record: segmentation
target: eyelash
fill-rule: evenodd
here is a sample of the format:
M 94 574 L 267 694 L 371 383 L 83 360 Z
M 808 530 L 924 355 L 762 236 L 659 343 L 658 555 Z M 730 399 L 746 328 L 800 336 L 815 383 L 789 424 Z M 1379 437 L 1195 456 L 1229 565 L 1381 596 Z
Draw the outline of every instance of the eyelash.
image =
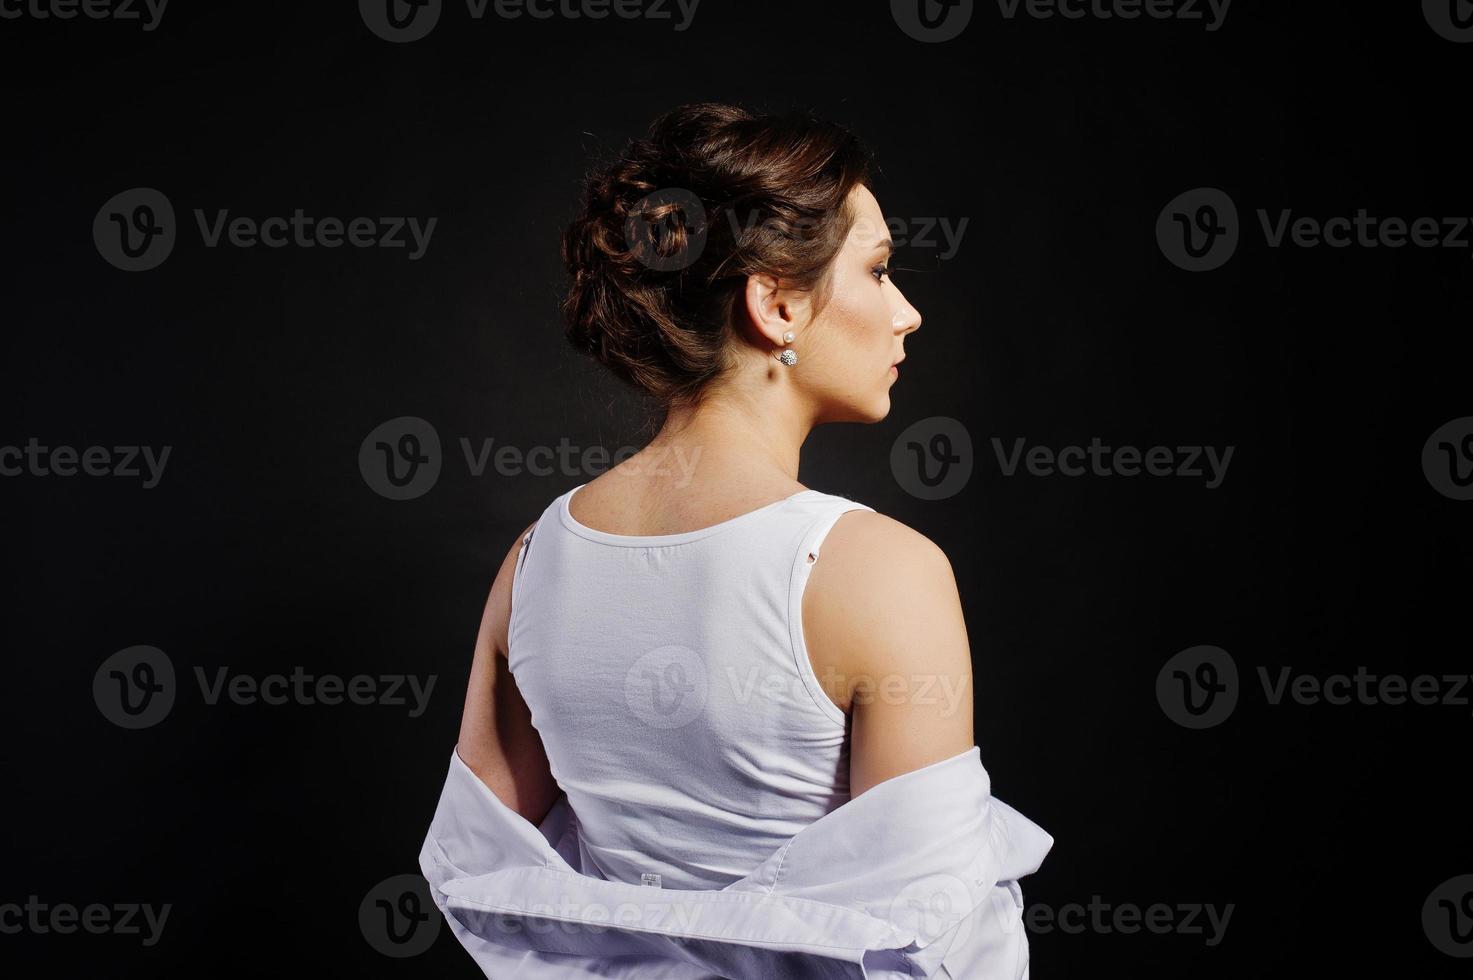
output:
M 883 282 L 884 277 L 889 276 L 891 272 L 890 268 L 885 265 L 880 265 L 875 267 L 871 270 L 871 274 L 876 276 L 876 282 Z

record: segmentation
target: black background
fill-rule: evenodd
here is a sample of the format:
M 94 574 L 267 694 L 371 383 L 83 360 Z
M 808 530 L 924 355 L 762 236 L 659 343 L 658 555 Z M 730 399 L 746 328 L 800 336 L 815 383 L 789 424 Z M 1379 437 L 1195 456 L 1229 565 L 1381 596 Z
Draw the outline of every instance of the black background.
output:
M 1437 36 L 1415 3 L 1350 6 L 1235 1 L 1218 31 L 1198 21 L 1006 18 L 985 2 L 958 39 L 923 44 L 900 30 L 887 4 L 703 0 L 688 30 L 649 20 L 473 20 L 453 2 L 428 38 L 394 45 L 371 34 L 353 4 L 173 3 L 155 31 L 119 21 L 0 19 L 5 108 L 3 445 L 172 446 L 163 480 L 15 475 L 0 479 L 6 522 L 5 846 L 0 901 L 173 903 L 158 945 L 121 935 L 0 935 L 2 961 L 118 976 L 248 975 L 313 968 L 369 975 L 478 976 L 446 929 L 427 954 L 396 960 L 373 951 L 358 929 L 358 903 L 381 878 L 413 870 L 454 742 L 476 628 L 493 574 L 518 531 L 587 472 L 471 476 L 458 442 L 625 447 L 641 439 L 639 404 L 561 340 L 556 235 L 574 211 L 581 174 L 668 107 L 696 99 L 734 101 L 759 111 L 800 107 L 853 126 L 879 157 L 878 199 L 889 216 L 970 221 L 956 255 L 897 281 L 924 315 L 884 423 L 817 429 L 804 449 L 803 483 L 869 503 L 937 540 L 954 562 L 974 647 L 978 743 L 997 792 L 1057 838 L 1041 871 L 1022 882 L 1029 905 L 1233 903 L 1222 942 L 1195 935 L 1035 932 L 1033 975 L 1298 976 L 1346 961 L 1369 974 L 1465 975 L 1423 935 L 1421 904 L 1443 880 L 1473 871 L 1467 807 L 1469 706 L 1267 704 L 1255 671 L 1467 673 L 1469 505 L 1438 494 L 1421 471 L 1423 442 L 1445 422 L 1471 414 L 1467 301 L 1473 248 L 1268 248 L 1255 215 L 1473 216 L 1465 146 L 1471 46 Z M 437 216 L 428 253 L 410 262 L 404 249 L 204 248 L 192 209 L 264 218 L 302 208 L 314 216 Z M 425 715 L 390 706 L 204 704 L 193 667 L 234 672 L 438 675 Z M 1033 445 L 1235 446 L 1226 479 L 1002 475 L 990 440 Z M 1238 252 L 1219 270 L 1190 274 L 1167 261 L 1154 236 L 1158 213 L 1179 193 L 1207 185 L 1231 194 L 1243 220 Z M 92 701 L 92 677 L 106 657 L 136 643 L 166 650 L 183 682 L 172 713 L 144 731 L 113 726 Z M 1155 699 L 1156 676 L 1171 655 L 1200 643 L 1229 650 L 1243 676 L 1240 703 L 1226 723 L 1196 732 L 1171 722 Z M 179 214 L 179 242 L 161 267 L 129 274 L 103 261 L 90 230 L 103 202 L 129 187 L 159 188 Z M 442 438 L 445 469 L 429 494 L 397 502 L 373 492 L 356 464 L 366 434 L 398 415 L 427 419 Z M 889 468 L 891 443 L 914 421 L 955 417 L 973 438 L 975 473 L 963 491 L 937 502 L 908 495 Z

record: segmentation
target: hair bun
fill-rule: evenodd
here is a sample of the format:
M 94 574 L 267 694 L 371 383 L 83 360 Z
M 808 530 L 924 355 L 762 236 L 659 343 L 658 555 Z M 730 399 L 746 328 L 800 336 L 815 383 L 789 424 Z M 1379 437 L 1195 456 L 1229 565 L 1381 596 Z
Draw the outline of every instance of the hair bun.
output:
M 749 274 L 773 274 L 806 288 L 819 282 L 851 221 L 844 204 L 854 185 L 868 181 L 868 156 L 857 140 L 843 128 L 802 115 L 756 116 L 731 105 L 702 103 L 679 107 L 655 119 L 645 137 L 631 141 L 618 159 L 587 177 L 581 211 L 562 236 L 562 256 L 571 281 L 563 306 L 566 335 L 574 347 L 594 357 L 625 381 L 665 403 L 701 397 L 726 369 L 734 306 Z

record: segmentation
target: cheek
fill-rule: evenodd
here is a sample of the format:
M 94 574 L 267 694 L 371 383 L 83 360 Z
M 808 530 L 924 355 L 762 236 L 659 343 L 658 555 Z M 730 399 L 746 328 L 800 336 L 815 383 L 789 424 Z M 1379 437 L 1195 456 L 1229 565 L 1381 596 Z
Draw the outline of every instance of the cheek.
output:
M 829 306 L 831 323 L 853 356 L 866 357 L 876 351 L 886 351 L 892 346 L 891 332 L 892 312 L 885 296 L 883 288 L 866 275 L 865 281 L 855 280 L 836 284 Z

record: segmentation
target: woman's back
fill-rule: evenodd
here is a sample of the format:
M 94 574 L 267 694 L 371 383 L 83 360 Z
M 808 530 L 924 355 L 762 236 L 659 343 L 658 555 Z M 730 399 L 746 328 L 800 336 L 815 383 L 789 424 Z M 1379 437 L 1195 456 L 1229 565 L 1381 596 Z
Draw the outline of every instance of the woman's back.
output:
M 849 720 L 820 683 L 805 646 L 801 612 L 805 587 L 826 536 L 842 513 L 871 508 L 846 498 L 807 489 L 697 530 L 651 535 L 617 534 L 587 526 L 571 514 L 576 487 L 553 501 L 522 540 L 512 586 L 507 662 L 543 744 L 551 771 L 578 816 L 585 863 L 610 879 L 678 888 L 721 887 L 744 876 L 792 835 L 849 799 Z
M 560 241 L 569 284 L 562 306 L 566 339 L 651 400 L 660 429 L 642 450 L 590 483 L 558 497 L 506 552 L 482 617 L 448 792 L 422 858 L 443 911 L 457 903 L 457 936 L 487 962 L 520 976 L 543 950 L 559 957 L 546 975 L 678 976 L 818 975 L 845 963 L 888 962 L 885 975 L 930 976 L 945 951 L 922 947 L 913 912 L 953 898 L 929 894 L 937 878 L 913 864 L 942 870 L 976 908 L 989 873 L 977 861 L 1006 851 L 1007 820 L 989 821 L 987 778 L 972 739 L 971 652 L 951 563 L 931 540 L 853 500 L 799 487 L 800 449 L 818 424 L 883 421 L 919 314 L 892 279 L 890 225 L 869 187 L 869 155 L 851 132 L 800 113 L 758 117 L 732 106 L 699 103 L 670 111 L 586 181 L 582 205 Z M 596 907 L 630 898 L 633 882 L 684 890 L 709 919 L 665 945 L 636 927 L 570 955 L 562 934 L 529 952 L 496 928 L 476 929 L 482 911 L 523 911 L 574 889 Z M 991 976 L 1026 977 L 1015 892 L 1002 888 L 1012 942 L 983 935 Z M 967 794 L 949 797 L 933 787 L 960 765 Z M 758 946 L 770 953 L 760 971 L 745 970 Z M 926 777 L 934 786 L 919 800 L 906 795 Z

